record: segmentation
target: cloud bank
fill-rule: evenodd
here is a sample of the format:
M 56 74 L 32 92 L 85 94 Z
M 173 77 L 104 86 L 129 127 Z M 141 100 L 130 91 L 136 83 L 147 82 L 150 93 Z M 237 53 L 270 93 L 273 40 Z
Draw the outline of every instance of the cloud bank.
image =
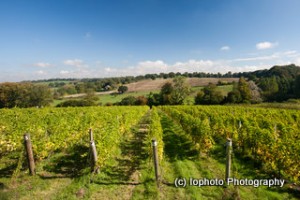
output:
M 177 72 L 183 73 L 188 72 L 222 73 L 227 73 L 228 71 L 235 72 L 242 72 L 253 71 L 263 69 L 268 69 L 275 65 L 284 65 L 293 63 L 300 66 L 300 53 L 294 50 L 288 50 L 290 51 L 276 52 L 271 54 L 257 53 L 256 56 L 248 56 L 222 60 L 204 59 L 192 59 L 170 63 L 163 60 L 144 60 L 122 68 L 113 66 L 106 65 L 99 61 L 96 61 L 92 63 L 87 63 L 80 59 L 67 59 L 59 63 L 51 64 L 47 62 L 38 62 L 33 65 L 42 69 L 35 69 L 31 71 L 27 68 L 17 73 L 11 72 L 8 68 L 6 73 L 4 70 L 0 77 L 0 82 L 9 81 L 14 81 L 31 80 L 55 78 L 99 78 L 108 77 L 131 76 L 145 75 L 145 74 Z

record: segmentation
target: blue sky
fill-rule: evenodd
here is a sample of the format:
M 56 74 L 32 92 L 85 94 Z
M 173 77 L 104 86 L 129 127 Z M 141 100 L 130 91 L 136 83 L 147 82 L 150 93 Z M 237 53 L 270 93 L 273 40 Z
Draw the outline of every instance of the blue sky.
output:
M 248 71 L 269 68 L 275 65 L 294 63 L 300 65 L 300 24 L 299 15 L 300 1 L 296 0 L 131 0 L 54 0 L 47 1 L 40 0 L 0 0 L 0 82 L 56 78 L 106 77 L 166 72 L 189 72 L 200 71 L 217 73 Z

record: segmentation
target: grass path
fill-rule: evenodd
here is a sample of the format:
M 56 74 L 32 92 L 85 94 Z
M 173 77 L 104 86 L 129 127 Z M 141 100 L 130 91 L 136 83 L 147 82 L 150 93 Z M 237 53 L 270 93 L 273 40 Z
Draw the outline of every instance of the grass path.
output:
M 147 158 L 147 153 L 144 149 L 144 142 L 148 132 L 149 120 L 150 112 L 148 112 L 135 127 L 132 127 L 131 131 L 127 133 L 120 145 L 121 155 L 120 157 L 116 158 L 116 161 L 115 165 L 105 168 L 97 178 L 93 182 L 93 187 L 95 191 L 91 197 L 91 199 L 121 199 L 125 200 L 133 198 L 136 187 L 143 184 L 143 180 L 141 180 L 142 173 L 143 169 L 143 164 Z
M 163 193 L 165 194 L 163 199 L 215 199 L 218 197 L 222 196 L 223 187 L 204 187 L 190 186 L 188 185 L 184 188 L 176 188 L 173 181 L 177 178 L 185 178 L 187 182 L 191 177 L 196 179 L 217 177 L 221 178 L 221 173 L 220 169 L 216 167 L 212 168 L 214 166 L 214 160 L 207 158 L 201 157 L 199 152 L 195 148 L 192 141 L 179 125 L 178 125 L 171 119 L 165 115 L 163 115 L 161 121 L 164 133 L 165 155 L 165 159 L 162 165 L 163 169 L 163 174 L 162 174 L 164 182 L 167 183 L 162 186 Z M 203 168 L 203 163 L 210 166 L 210 168 Z

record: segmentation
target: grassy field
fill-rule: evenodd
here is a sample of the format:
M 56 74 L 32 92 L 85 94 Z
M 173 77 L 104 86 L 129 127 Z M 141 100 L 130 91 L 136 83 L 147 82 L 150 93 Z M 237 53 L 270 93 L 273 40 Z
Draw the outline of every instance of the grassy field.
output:
M 100 100 L 98 101 L 103 105 L 105 105 L 107 103 L 114 103 L 119 102 L 124 98 L 129 96 L 133 96 L 137 97 L 140 96 L 144 96 L 146 97 L 151 92 L 160 92 L 156 90 L 152 90 L 154 91 L 137 91 L 127 92 L 123 94 L 111 94 L 99 95 Z

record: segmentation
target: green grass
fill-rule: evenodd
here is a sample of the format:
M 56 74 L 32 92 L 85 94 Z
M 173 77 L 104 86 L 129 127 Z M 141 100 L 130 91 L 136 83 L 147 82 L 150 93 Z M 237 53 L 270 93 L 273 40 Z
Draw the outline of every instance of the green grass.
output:
M 102 105 L 105 105 L 107 103 L 114 103 L 119 102 L 124 98 L 130 96 L 138 97 L 139 96 L 143 96 L 147 97 L 148 94 L 149 96 L 150 91 L 141 91 L 137 92 L 127 92 L 123 94 L 111 94 L 99 95 L 100 101 L 99 99 L 99 104 L 101 101 Z M 151 91 L 154 93 L 158 93 L 160 91 Z

